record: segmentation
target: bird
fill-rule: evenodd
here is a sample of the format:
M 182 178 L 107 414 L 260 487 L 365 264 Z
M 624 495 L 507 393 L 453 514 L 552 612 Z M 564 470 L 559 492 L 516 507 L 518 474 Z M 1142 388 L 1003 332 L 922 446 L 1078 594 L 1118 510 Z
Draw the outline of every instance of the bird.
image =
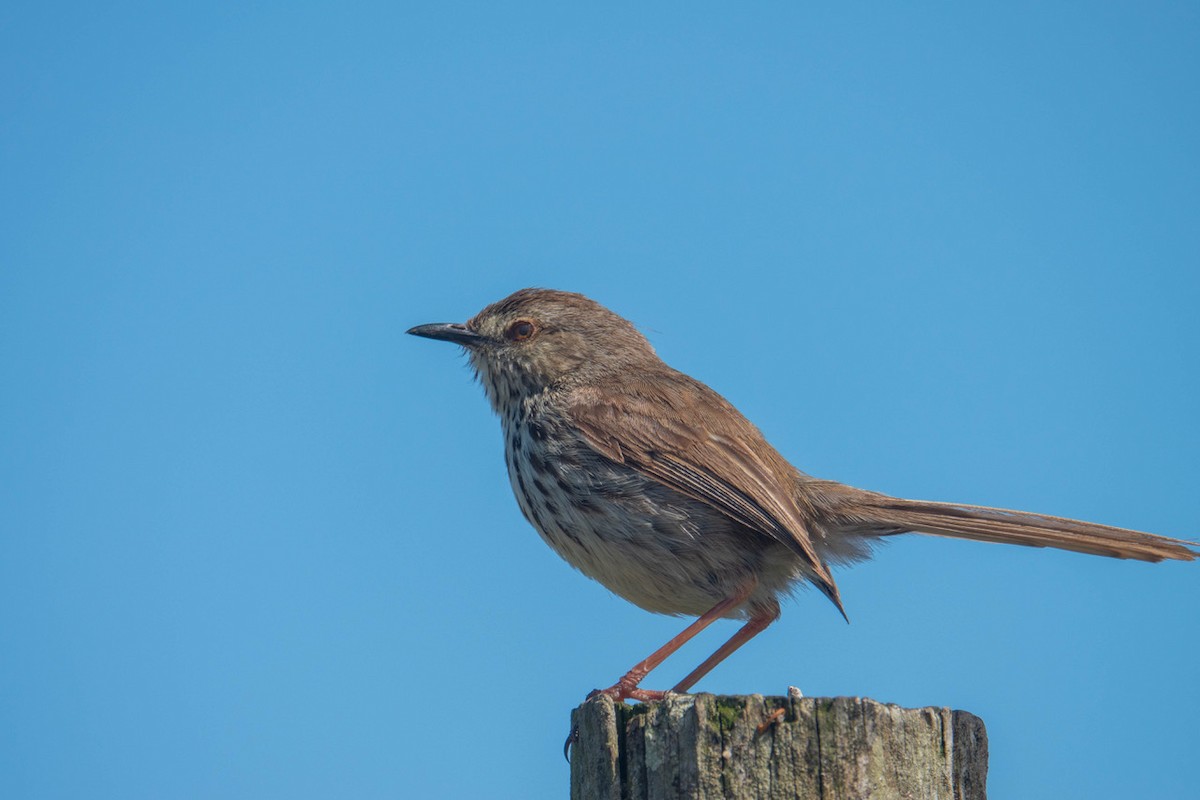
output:
M 808 475 L 789 463 L 731 403 L 705 384 L 665 364 L 634 324 L 583 294 L 542 288 L 524 288 L 488 306 L 464 323 L 429 323 L 409 328 L 407 334 L 461 345 L 503 428 L 507 472 L 522 513 L 551 548 L 576 569 L 646 611 L 697 619 L 606 688 L 591 692 L 618 701 L 659 701 L 667 692 L 641 688 L 644 677 L 714 621 L 728 617 L 743 623 L 726 642 L 669 691 L 683 693 L 780 616 L 780 600 L 806 584 L 817 588 L 848 619 L 831 567 L 863 561 L 883 538 L 909 533 L 1058 549 L 1122 559 L 1193 561 L 1200 553 L 1196 542 L 1048 515 L 967 504 L 904 499 Z

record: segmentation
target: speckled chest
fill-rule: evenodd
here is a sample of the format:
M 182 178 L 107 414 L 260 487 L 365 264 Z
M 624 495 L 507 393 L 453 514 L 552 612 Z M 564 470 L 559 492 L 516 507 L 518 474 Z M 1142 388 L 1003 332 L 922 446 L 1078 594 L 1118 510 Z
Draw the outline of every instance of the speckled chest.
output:
M 565 517 L 574 516 L 578 503 L 583 499 L 586 477 L 583 473 L 579 449 L 584 444 L 576 440 L 563 420 L 549 408 L 545 399 L 529 398 L 520 402 L 520 410 L 503 418 L 506 464 L 514 493 L 523 513 L 533 526 L 557 549 L 564 532 Z
M 632 553 L 620 546 L 640 537 L 653 516 L 644 505 L 644 479 L 628 466 L 613 463 L 593 450 L 555 404 L 553 396 L 523 397 L 519 412 L 503 417 L 507 468 L 513 492 L 524 515 L 544 539 L 564 560 L 603 581 L 607 572 Z

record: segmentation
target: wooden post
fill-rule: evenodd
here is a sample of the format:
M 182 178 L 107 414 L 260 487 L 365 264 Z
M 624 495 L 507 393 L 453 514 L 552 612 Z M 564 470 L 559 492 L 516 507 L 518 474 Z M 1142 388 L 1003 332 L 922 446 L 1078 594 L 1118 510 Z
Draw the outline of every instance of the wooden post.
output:
M 672 800 L 676 798 L 736 800 L 764 798 L 828 800 L 898 800 L 905 798 L 952 800 L 986 800 L 987 740 L 983 721 L 970 713 L 935 707 L 907 709 L 862 698 L 804 698 L 795 693 L 788 697 L 689 695 L 670 695 L 662 702 L 630 706 L 600 696 L 575 709 L 571 719 L 579 734 L 571 755 L 571 800 Z

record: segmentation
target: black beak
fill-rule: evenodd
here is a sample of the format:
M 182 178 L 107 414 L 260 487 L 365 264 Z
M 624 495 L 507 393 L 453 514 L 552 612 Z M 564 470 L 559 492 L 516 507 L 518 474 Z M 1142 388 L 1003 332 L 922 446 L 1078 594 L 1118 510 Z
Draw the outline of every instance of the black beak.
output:
M 432 339 L 452 342 L 469 347 L 481 342 L 486 338 L 475 332 L 470 330 L 464 325 L 460 323 L 432 323 L 416 326 L 411 328 L 406 332 L 413 335 Z

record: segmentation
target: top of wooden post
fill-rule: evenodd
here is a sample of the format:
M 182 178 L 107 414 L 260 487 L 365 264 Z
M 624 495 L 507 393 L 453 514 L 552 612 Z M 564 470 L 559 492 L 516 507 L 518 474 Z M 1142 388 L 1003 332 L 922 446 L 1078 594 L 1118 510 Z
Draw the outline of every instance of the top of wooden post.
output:
M 632 706 L 617 704 L 604 695 L 587 701 L 571 714 L 579 736 L 572 753 L 571 790 L 572 800 L 665 800 L 676 798 L 738 800 L 753 798 L 811 798 L 815 800 L 886 800 L 906 798 L 949 800 L 986 800 L 987 740 L 983 721 L 970 713 L 935 707 L 907 709 L 862 698 L 804 698 L 797 695 L 788 697 L 689 695 L 669 695 L 662 702 Z

